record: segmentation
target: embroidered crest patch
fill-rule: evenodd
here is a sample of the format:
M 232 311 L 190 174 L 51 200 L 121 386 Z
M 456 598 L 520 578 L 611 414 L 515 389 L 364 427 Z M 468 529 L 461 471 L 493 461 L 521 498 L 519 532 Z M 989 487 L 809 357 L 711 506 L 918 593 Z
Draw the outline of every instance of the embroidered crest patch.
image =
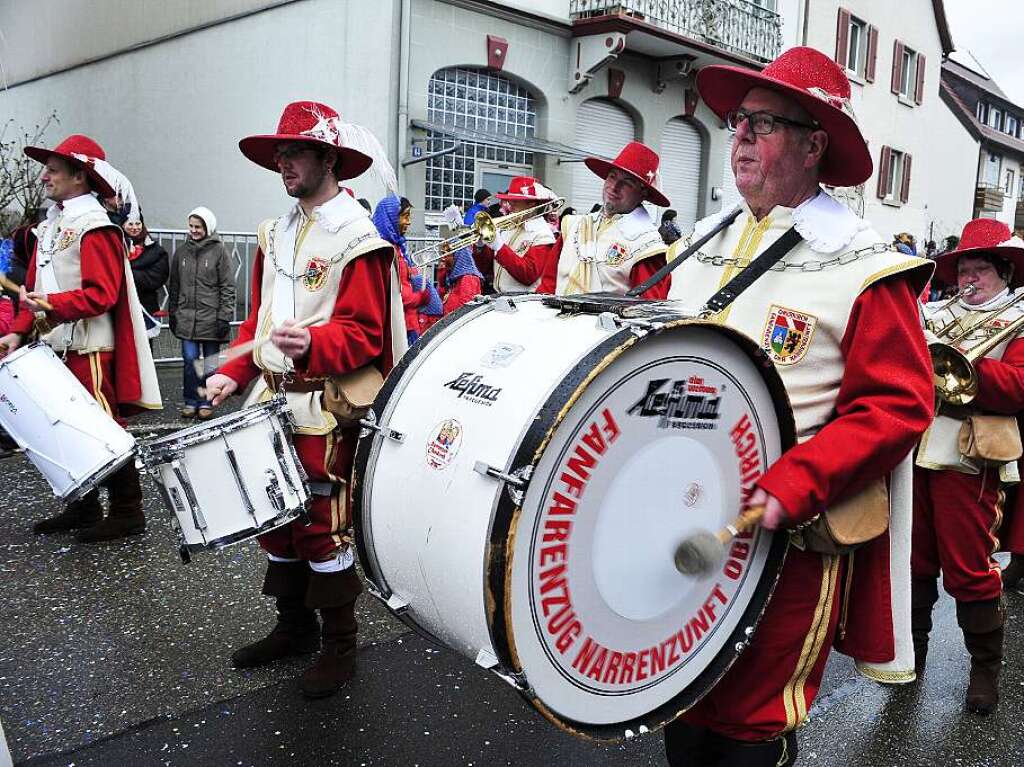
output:
M 763 334 L 762 345 L 768 355 L 776 364 L 788 365 L 798 363 L 807 352 L 818 319 L 812 315 L 772 304 Z
M 302 278 L 304 287 L 310 292 L 315 292 L 320 290 L 324 287 L 331 266 L 330 262 L 325 259 L 318 257 L 311 257 L 307 264 Z
M 613 266 L 618 265 L 627 259 L 629 254 L 625 246 L 619 243 L 613 243 L 608 249 L 605 256 L 605 260 L 608 265 Z
M 76 239 L 78 234 L 76 230 L 68 229 L 64 229 L 59 232 L 59 237 L 56 246 L 56 250 L 62 250 L 66 249 L 72 245 Z

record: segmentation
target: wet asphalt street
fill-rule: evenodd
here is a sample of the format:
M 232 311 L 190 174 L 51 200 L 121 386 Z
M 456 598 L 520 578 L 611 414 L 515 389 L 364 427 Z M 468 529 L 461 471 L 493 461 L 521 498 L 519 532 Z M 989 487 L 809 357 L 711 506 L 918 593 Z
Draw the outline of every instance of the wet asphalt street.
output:
M 228 666 L 231 649 L 261 635 L 273 622 L 271 604 L 258 594 L 264 560 L 253 543 L 180 562 L 165 511 L 151 484 L 146 484 L 149 530 L 135 539 L 94 546 L 76 545 L 70 536 L 34 537 L 30 524 L 57 509 L 48 489 L 28 462 L 16 457 L 0 466 L 0 656 L 0 719 L 16 764 L 57 766 L 168 765 L 362 765 L 444 767 L 451 765 L 665 765 L 660 736 L 645 736 L 619 746 L 599 746 L 566 736 L 533 712 L 505 683 L 451 653 L 434 649 L 393 619 L 367 595 L 359 603 L 361 653 L 359 674 L 340 697 L 314 703 L 303 702 L 292 680 L 306 664 L 300 660 L 264 670 L 237 672 Z M 940 601 L 926 678 L 914 685 L 892 689 L 857 676 L 849 660 L 834 654 L 809 723 L 800 733 L 801 764 L 834 767 L 918 766 L 1009 767 L 1024 765 L 1024 596 L 1012 594 L 1001 705 L 993 717 L 981 718 L 963 713 L 967 660 L 948 596 Z M 137 431 L 164 434 L 176 420 L 167 412 L 148 414 L 137 422 Z M 170 406 L 175 408 L 176 370 L 162 371 Z

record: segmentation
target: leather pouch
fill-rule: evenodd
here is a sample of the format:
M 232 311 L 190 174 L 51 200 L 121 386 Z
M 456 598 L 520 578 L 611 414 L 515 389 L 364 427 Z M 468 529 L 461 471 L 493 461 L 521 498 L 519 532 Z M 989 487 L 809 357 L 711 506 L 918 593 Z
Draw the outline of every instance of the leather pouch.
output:
M 889 527 L 890 504 L 888 488 L 884 477 L 876 480 L 855 495 L 837 503 L 816 518 L 800 532 L 806 550 L 832 555 L 845 554 L 883 534 Z
M 989 465 L 1000 465 L 1014 461 L 1022 457 L 1022 440 L 1016 419 L 1010 416 L 994 415 L 973 415 L 966 418 L 961 427 L 958 438 L 958 449 L 964 457 Z
M 341 426 L 355 425 L 365 416 L 383 385 L 384 380 L 378 369 L 373 365 L 368 365 L 344 375 L 329 378 L 324 382 L 323 401 L 324 409 L 333 414 Z

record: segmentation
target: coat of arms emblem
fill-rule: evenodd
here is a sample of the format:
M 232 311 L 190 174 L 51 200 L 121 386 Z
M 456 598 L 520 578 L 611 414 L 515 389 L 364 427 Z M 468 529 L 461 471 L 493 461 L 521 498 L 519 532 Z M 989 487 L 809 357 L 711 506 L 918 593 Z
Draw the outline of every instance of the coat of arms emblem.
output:
M 770 358 L 778 365 L 790 365 L 799 362 L 807 352 L 817 321 L 815 316 L 773 304 L 770 309 L 763 336 L 762 345 Z
M 322 289 L 326 283 L 327 277 L 331 266 L 330 262 L 325 259 L 318 257 L 311 257 L 307 264 L 302 278 L 304 287 L 310 292 L 316 292 Z
M 625 246 L 619 243 L 613 243 L 608 249 L 605 256 L 606 263 L 611 266 L 617 266 L 628 258 L 629 254 Z

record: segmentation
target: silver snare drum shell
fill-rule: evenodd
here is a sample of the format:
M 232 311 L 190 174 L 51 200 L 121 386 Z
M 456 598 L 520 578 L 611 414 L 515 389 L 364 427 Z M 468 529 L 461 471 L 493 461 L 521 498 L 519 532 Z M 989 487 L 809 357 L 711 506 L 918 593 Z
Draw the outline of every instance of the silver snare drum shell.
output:
M 308 482 L 291 440 L 294 426 L 284 398 L 275 398 L 267 402 L 185 429 L 163 438 L 142 443 L 139 451 L 141 465 L 155 478 L 178 533 L 182 558 L 188 562 L 190 552 L 220 549 L 255 537 L 305 516 L 310 497 Z

